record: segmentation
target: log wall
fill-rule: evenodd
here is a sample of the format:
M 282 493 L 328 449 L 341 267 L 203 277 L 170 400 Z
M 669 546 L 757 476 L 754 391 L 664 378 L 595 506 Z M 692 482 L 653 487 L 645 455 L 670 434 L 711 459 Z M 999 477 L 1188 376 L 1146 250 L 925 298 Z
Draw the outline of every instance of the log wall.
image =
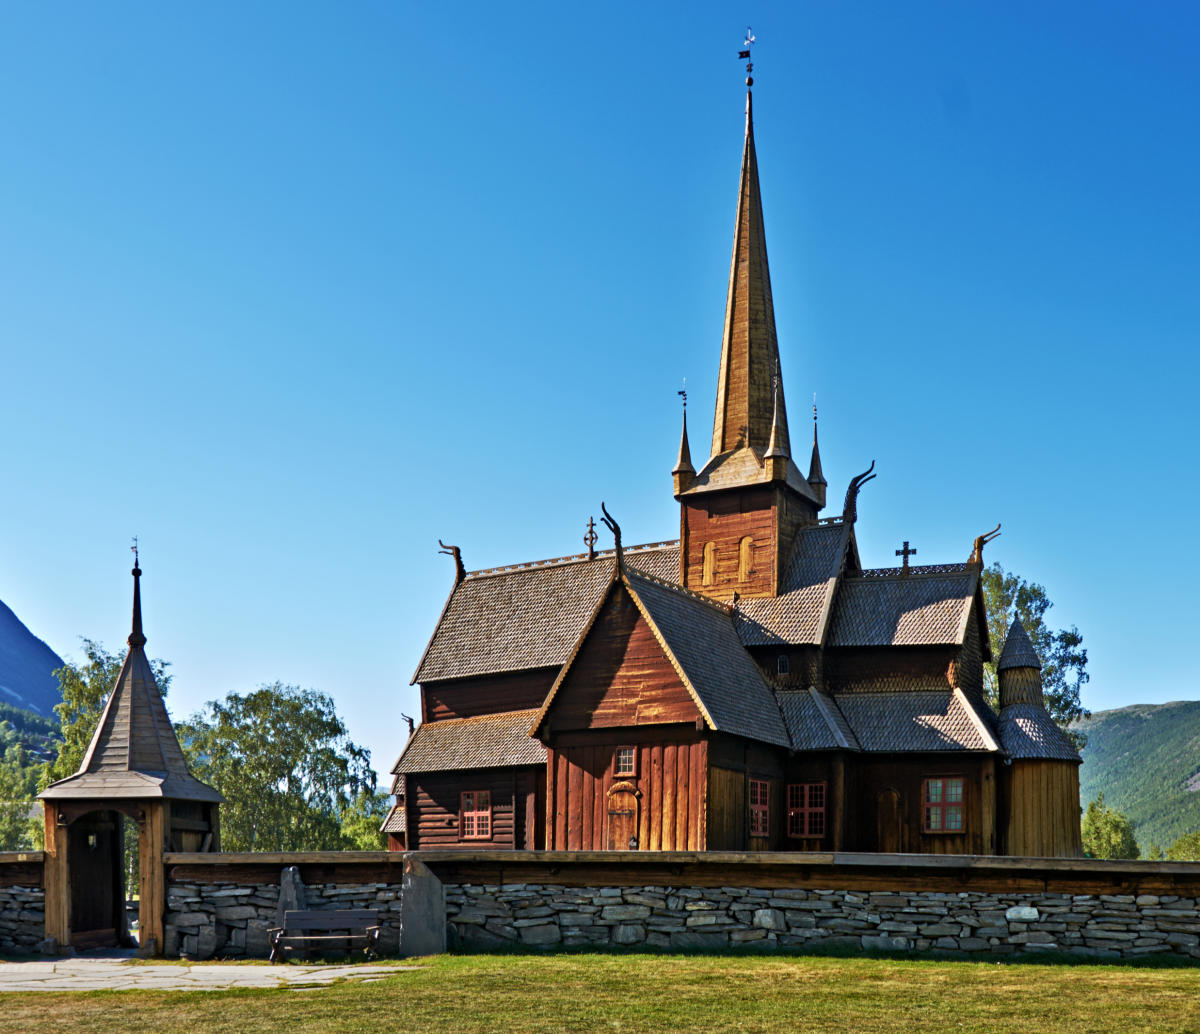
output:
M 422 721 L 469 717 L 500 712 L 530 709 L 540 707 L 551 687 L 558 672 L 558 668 L 551 668 L 449 681 L 428 682 L 421 685 Z
M 409 849 L 453 848 L 478 850 L 484 847 L 535 849 L 543 845 L 538 836 L 543 825 L 544 801 L 544 776 L 541 767 L 524 766 L 519 768 L 491 769 L 408 775 L 406 802 L 408 810 L 407 836 Z M 462 838 L 460 834 L 461 792 L 485 790 L 491 793 L 491 836 L 485 840 Z

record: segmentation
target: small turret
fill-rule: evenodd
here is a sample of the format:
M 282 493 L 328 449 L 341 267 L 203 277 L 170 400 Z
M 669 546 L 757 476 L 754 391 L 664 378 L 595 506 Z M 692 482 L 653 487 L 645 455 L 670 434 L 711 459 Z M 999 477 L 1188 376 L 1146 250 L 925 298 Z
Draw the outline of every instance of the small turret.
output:
M 790 459 L 790 442 L 786 424 L 781 418 L 781 400 L 779 379 L 776 375 L 774 386 L 774 394 L 772 424 L 768 448 L 763 458 L 772 481 L 786 481 L 788 464 Z
M 813 443 L 808 478 L 808 482 L 818 500 L 820 510 L 826 506 L 827 482 L 823 474 L 818 445 L 817 424 L 817 408 L 814 394 L 813 415 Z
M 1041 663 L 1030 639 L 1019 618 L 1015 618 L 1009 629 L 997 666 L 999 685 L 999 700 L 1001 709 L 1018 704 L 1027 704 L 1044 708 L 1043 688 L 1041 674 Z
M 686 417 L 686 399 L 684 405 L 681 437 L 677 462 L 672 472 L 674 491 L 674 495 L 678 497 L 690 487 L 695 477 L 695 470 L 691 462 Z

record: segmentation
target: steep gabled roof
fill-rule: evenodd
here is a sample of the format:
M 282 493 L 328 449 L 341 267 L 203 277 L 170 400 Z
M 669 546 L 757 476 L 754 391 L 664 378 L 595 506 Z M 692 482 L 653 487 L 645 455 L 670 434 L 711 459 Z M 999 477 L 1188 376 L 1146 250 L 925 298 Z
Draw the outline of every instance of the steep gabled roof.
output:
M 838 578 L 848 551 L 853 543 L 853 525 L 836 520 L 800 528 L 781 577 L 780 592 L 777 597 L 751 598 L 740 601 L 736 619 L 739 633 L 746 646 L 781 644 L 819 644 L 825 639 Z
M 583 626 L 600 601 L 611 580 L 614 554 L 605 550 L 589 561 L 583 556 L 470 573 L 455 586 L 412 681 L 424 682 L 557 666 L 564 664 Z M 670 578 L 678 577 L 678 545 L 674 542 L 624 548 L 627 565 Z
M 727 608 L 675 584 L 630 568 L 614 568 L 612 585 L 625 588 L 710 729 L 784 746 L 789 744 L 787 732 L 773 696 L 760 671 L 740 641 Z M 595 609 L 546 698 L 531 729 L 532 736 L 539 733 L 559 691 L 602 608 L 603 598 Z
M 529 736 L 529 726 L 538 712 L 532 709 L 422 723 L 413 734 L 392 769 L 393 774 L 491 768 L 545 763 L 545 747 Z
M 997 671 L 1018 668 L 1042 669 L 1041 662 L 1031 641 L 1020 619 L 1015 618 L 1007 633 L 1006 639 L 997 664 Z
M 828 645 L 836 647 L 856 647 L 930 645 L 959 645 L 963 642 L 979 582 L 979 568 L 968 564 L 909 568 L 905 575 L 902 568 L 884 569 L 842 578 L 836 600 Z
M 38 797 L 49 799 L 136 798 L 165 798 L 217 802 L 225 800 L 217 791 L 191 776 L 144 650 L 140 600 L 140 568 L 134 567 L 133 629 L 128 639 L 129 651 L 78 772 L 47 787 Z

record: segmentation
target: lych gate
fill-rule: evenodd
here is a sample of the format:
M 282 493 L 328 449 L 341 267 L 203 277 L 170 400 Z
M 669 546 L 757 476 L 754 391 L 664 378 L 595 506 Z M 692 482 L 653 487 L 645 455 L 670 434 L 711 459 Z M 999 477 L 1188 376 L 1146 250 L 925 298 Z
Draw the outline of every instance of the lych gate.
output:
M 123 862 L 123 823 L 133 822 L 138 830 L 138 943 L 143 954 L 160 954 L 163 943 L 163 919 L 166 903 L 163 852 L 219 850 L 218 808 L 223 799 L 218 792 L 191 776 L 144 651 L 140 601 L 140 571 L 135 562 L 133 620 L 126 660 L 77 773 L 50 785 L 40 796 L 45 808 L 45 853 L 46 935 L 63 947 L 83 948 L 129 944 L 130 936 L 126 925 Z

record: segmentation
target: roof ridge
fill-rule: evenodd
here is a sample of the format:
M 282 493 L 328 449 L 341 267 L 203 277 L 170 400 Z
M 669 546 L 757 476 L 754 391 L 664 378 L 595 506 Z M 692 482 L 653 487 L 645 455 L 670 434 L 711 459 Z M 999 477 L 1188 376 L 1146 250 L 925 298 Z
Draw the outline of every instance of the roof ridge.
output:
M 903 567 L 892 567 L 865 569 L 856 575 L 846 575 L 850 578 L 872 578 L 907 577 L 923 575 L 937 575 L 967 573 L 972 565 L 966 562 L 960 562 Z
M 610 559 L 616 556 L 614 549 L 597 551 L 591 559 L 587 553 L 575 554 L 509 565 L 504 565 L 467 572 L 464 580 L 475 580 L 519 571 L 561 566 L 582 562 L 589 562 L 593 560 Z M 634 554 L 655 551 L 678 545 L 680 539 L 673 539 L 622 547 L 625 554 Z
M 629 574 L 635 574 L 640 578 L 709 605 L 724 614 L 732 614 L 736 608 L 731 604 L 724 603 L 678 584 L 636 568 L 625 572 Z

